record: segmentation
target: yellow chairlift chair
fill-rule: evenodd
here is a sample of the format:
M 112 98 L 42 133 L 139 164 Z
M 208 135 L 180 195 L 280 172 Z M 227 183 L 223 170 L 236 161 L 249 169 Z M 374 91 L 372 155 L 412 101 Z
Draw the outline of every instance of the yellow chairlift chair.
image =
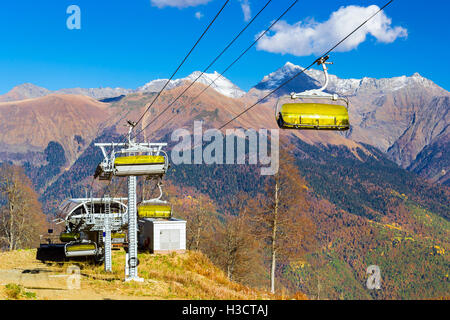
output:
M 139 218 L 155 218 L 170 219 L 172 216 L 172 209 L 171 205 L 164 201 L 158 202 L 154 201 L 156 202 L 149 202 L 141 204 L 138 208 L 138 214 Z
M 118 176 L 127 176 L 131 175 L 138 176 L 144 175 L 148 176 L 155 175 L 163 175 L 167 170 L 167 166 L 168 162 L 166 155 L 136 155 L 134 156 L 130 156 L 116 157 L 114 161 L 115 175 Z
M 326 62 L 329 57 L 327 56 L 317 60 L 317 65 L 322 65 L 325 75 L 325 83 L 322 88 L 318 89 L 310 90 L 300 93 L 293 93 L 289 96 L 280 97 L 277 103 L 275 116 L 278 126 L 283 129 L 298 129 L 335 130 L 342 131 L 350 129 L 348 110 L 349 103 L 347 98 L 340 97 L 336 94 L 331 94 L 324 92 L 328 84 L 329 80 L 326 64 L 331 64 L 331 62 Z M 346 105 L 327 103 L 305 102 L 303 100 L 311 100 L 339 102 L 344 102 Z
M 95 242 L 89 241 L 74 241 L 66 244 L 65 243 L 64 249 L 66 257 L 74 257 L 89 256 L 93 256 L 97 254 L 97 245 Z
M 100 147 L 103 153 L 104 159 L 97 167 L 94 177 L 103 180 L 111 180 L 112 176 L 145 176 L 162 177 L 167 171 L 169 166 L 168 155 L 161 149 L 168 144 L 162 143 L 136 143 L 132 137 L 132 131 L 136 124 L 128 120 L 130 128 L 128 134 L 128 143 L 97 143 L 96 146 Z M 112 147 L 112 151 L 110 155 L 106 152 L 106 147 Z M 122 149 L 118 151 L 114 150 L 115 146 Z
M 143 200 L 138 207 L 138 218 L 151 218 L 170 219 L 172 216 L 172 206 L 166 201 L 161 200 L 163 193 L 162 189 L 162 185 L 160 181 L 156 185 L 159 189 L 160 193 L 159 197 L 149 200 Z

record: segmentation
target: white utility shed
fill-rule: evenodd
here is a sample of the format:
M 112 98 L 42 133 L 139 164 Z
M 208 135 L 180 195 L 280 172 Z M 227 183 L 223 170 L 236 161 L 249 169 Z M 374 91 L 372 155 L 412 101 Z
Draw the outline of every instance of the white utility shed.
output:
M 148 250 L 153 253 L 184 252 L 186 249 L 186 221 L 174 218 L 168 219 L 163 219 L 145 218 L 139 220 L 140 229 L 139 240 L 140 247 L 145 250 Z

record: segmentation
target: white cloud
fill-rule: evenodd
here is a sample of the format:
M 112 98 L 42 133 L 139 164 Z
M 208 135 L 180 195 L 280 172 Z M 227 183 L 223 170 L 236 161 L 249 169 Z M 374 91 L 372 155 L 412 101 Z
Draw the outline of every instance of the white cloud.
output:
M 151 4 L 159 8 L 168 7 L 174 7 L 181 8 L 192 7 L 205 4 L 213 0 L 150 0 Z
M 248 0 L 240 0 L 242 10 L 244 15 L 244 19 L 246 22 L 250 20 L 251 18 L 251 10 L 250 5 Z
M 196 12 L 195 14 L 195 17 L 200 20 L 204 15 L 199 11 L 200 12 Z
M 312 54 L 322 54 L 352 31 L 380 8 L 376 5 L 372 5 L 368 7 L 352 6 L 342 7 L 338 10 L 332 13 L 329 19 L 323 23 L 318 23 L 311 19 L 301 21 L 291 25 L 284 21 L 278 22 L 272 29 L 272 33 L 265 36 L 260 40 L 257 46 L 258 49 L 274 53 L 291 54 L 298 56 L 306 56 Z M 401 27 L 391 27 L 392 20 L 383 13 L 385 12 L 380 12 L 365 25 L 351 36 L 338 47 L 335 50 L 343 52 L 357 48 L 360 43 L 364 42 L 369 34 L 376 38 L 379 42 L 388 43 L 394 42 L 398 37 L 407 37 L 407 30 Z

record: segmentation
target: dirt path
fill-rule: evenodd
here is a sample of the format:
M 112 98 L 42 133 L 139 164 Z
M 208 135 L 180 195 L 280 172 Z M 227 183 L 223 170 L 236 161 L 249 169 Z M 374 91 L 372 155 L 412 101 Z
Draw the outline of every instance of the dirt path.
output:
M 0 269 L 0 286 L 4 286 L 10 284 L 15 284 L 24 287 L 27 292 L 31 292 L 36 294 L 36 298 L 42 300 L 116 300 L 157 299 L 157 297 L 152 297 L 148 296 L 144 297 L 124 295 L 118 292 L 111 291 L 97 288 L 93 288 L 90 283 L 90 279 L 84 275 L 80 275 L 79 282 L 76 281 L 76 274 L 68 275 L 70 274 L 58 272 L 54 267 L 43 264 L 37 264 L 30 268 L 18 268 L 3 270 Z M 8 298 L 0 295 L 0 298 Z
M 45 300 L 102 300 L 106 299 L 110 300 L 147 299 L 157 299 L 157 297 L 144 297 L 132 296 L 93 288 L 90 282 L 92 279 L 81 272 L 77 275 L 76 266 L 70 264 L 58 265 L 49 265 L 35 260 L 35 251 L 31 250 L 26 250 L 13 253 L 3 253 L 0 262 L 0 287 L 4 288 L 7 284 L 13 284 L 22 286 L 28 292 L 36 293 L 36 299 Z M 0 299 L 7 299 L 6 290 L 0 288 Z

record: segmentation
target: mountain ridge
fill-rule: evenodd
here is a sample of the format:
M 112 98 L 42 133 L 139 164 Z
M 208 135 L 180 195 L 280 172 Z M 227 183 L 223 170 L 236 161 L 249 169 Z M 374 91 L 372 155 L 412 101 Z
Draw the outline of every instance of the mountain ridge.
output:
M 74 161 L 80 152 L 95 135 L 99 125 L 109 114 L 107 105 L 89 97 L 74 95 L 58 95 L 52 94 L 47 96 L 17 101 L 0 103 L 0 143 L 3 147 L 3 152 L 16 153 L 22 153 L 28 150 L 43 151 L 51 141 L 56 141 L 64 147 L 69 163 Z
M 99 100 L 118 97 L 123 95 L 127 95 L 132 93 L 147 92 L 159 92 L 169 79 L 155 79 L 135 89 L 128 89 L 119 87 L 113 88 L 108 87 L 92 88 L 66 88 L 53 91 L 30 83 L 26 83 L 16 86 L 8 92 L 0 96 L 0 102 L 10 102 L 23 100 L 37 98 L 53 94 L 60 94 L 83 95 Z M 227 97 L 240 98 L 246 93 L 226 78 L 215 72 L 211 74 L 205 72 L 202 76 L 200 71 L 195 71 L 187 77 L 173 80 L 172 79 L 165 89 L 169 90 L 181 86 L 187 81 L 193 81 L 198 78 L 197 82 L 207 85 L 215 81 L 210 87 Z
M 446 161 L 426 161 L 424 152 L 419 160 L 422 164 L 415 164 L 416 158 L 431 144 L 443 146 L 447 144 L 449 135 L 445 133 L 444 127 L 449 123 L 450 93 L 417 73 L 409 77 L 405 76 L 378 79 L 366 77 L 359 79 L 342 79 L 331 73 L 327 91 L 348 96 L 350 104 L 351 129 L 344 134 L 346 141 L 354 140 L 353 145 L 364 143 L 374 146 L 387 154 L 389 158 L 405 169 L 418 170 L 433 181 L 447 181 L 446 176 L 435 179 L 440 173 L 450 171 Z M 246 93 L 226 78 L 220 79 L 213 89 L 205 92 L 198 103 L 198 107 L 188 108 L 189 112 L 196 112 L 201 109 L 204 114 L 224 111 L 224 119 L 229 119 L 242 111 L 244 107 L 253 103 L 304 68 L 287 61 L 282 67 L 267 75 Z M 137 110 L 143 109 L 138 100 L 147 95 L 151 95 L 160 90 L 167 80 L 159 79 L 150 82 L 136 89 L 109 88 L 89 89 L 64 89 L 52 91 L 30 84 L 16 87 L 7 94 L 0 97 L 0 101 L 19 99 L 33 99 L 34 95 L 46 96 L 64 93 L 92 96 L 96 99 L 103 95 L 114 96 L 118 95 L 121 99 L 111 99 L 107 101 L 122 110 L 124 105 L 116 102 L 124 99 Z M 243 115 L 235 121 L 234 126 L 276 128 L 272 115 L 277 96 L 321 87 L 324 80 L 323 72 L 315 69 L 309 69 L 251 111 Z M 219 75 L 215 72 L 211 74 L 205 73 L 190 90 L 174 105 L 175 109 L 186 108 L 183 104 L 189 101 L 187 97 L 191 98 Z M 196 71 L 187 77 L 171 81 L 162 96 L 173 97 L 173 93 L 180 94 L 187 84 L 199 76 L 200 72 Z M 342 140 L 341 136 L 327 133 L 296 133 L 311 143 Z M 213 93 L 236 100 L 234 102 L 221 98 Z M 128 100 L 123 97 L 136 97 L 137 101 Z M 153 114 L 147 114 L 144 120 L 145 123 Z M 202 119 L 201 111 L 195 118 Z M 219 105 L 218 101 L 223 101 L 223 106 Z M 417 169 L 425 166 L 429 169 Z M 440 154 L 433 151 L 434 156 Z

